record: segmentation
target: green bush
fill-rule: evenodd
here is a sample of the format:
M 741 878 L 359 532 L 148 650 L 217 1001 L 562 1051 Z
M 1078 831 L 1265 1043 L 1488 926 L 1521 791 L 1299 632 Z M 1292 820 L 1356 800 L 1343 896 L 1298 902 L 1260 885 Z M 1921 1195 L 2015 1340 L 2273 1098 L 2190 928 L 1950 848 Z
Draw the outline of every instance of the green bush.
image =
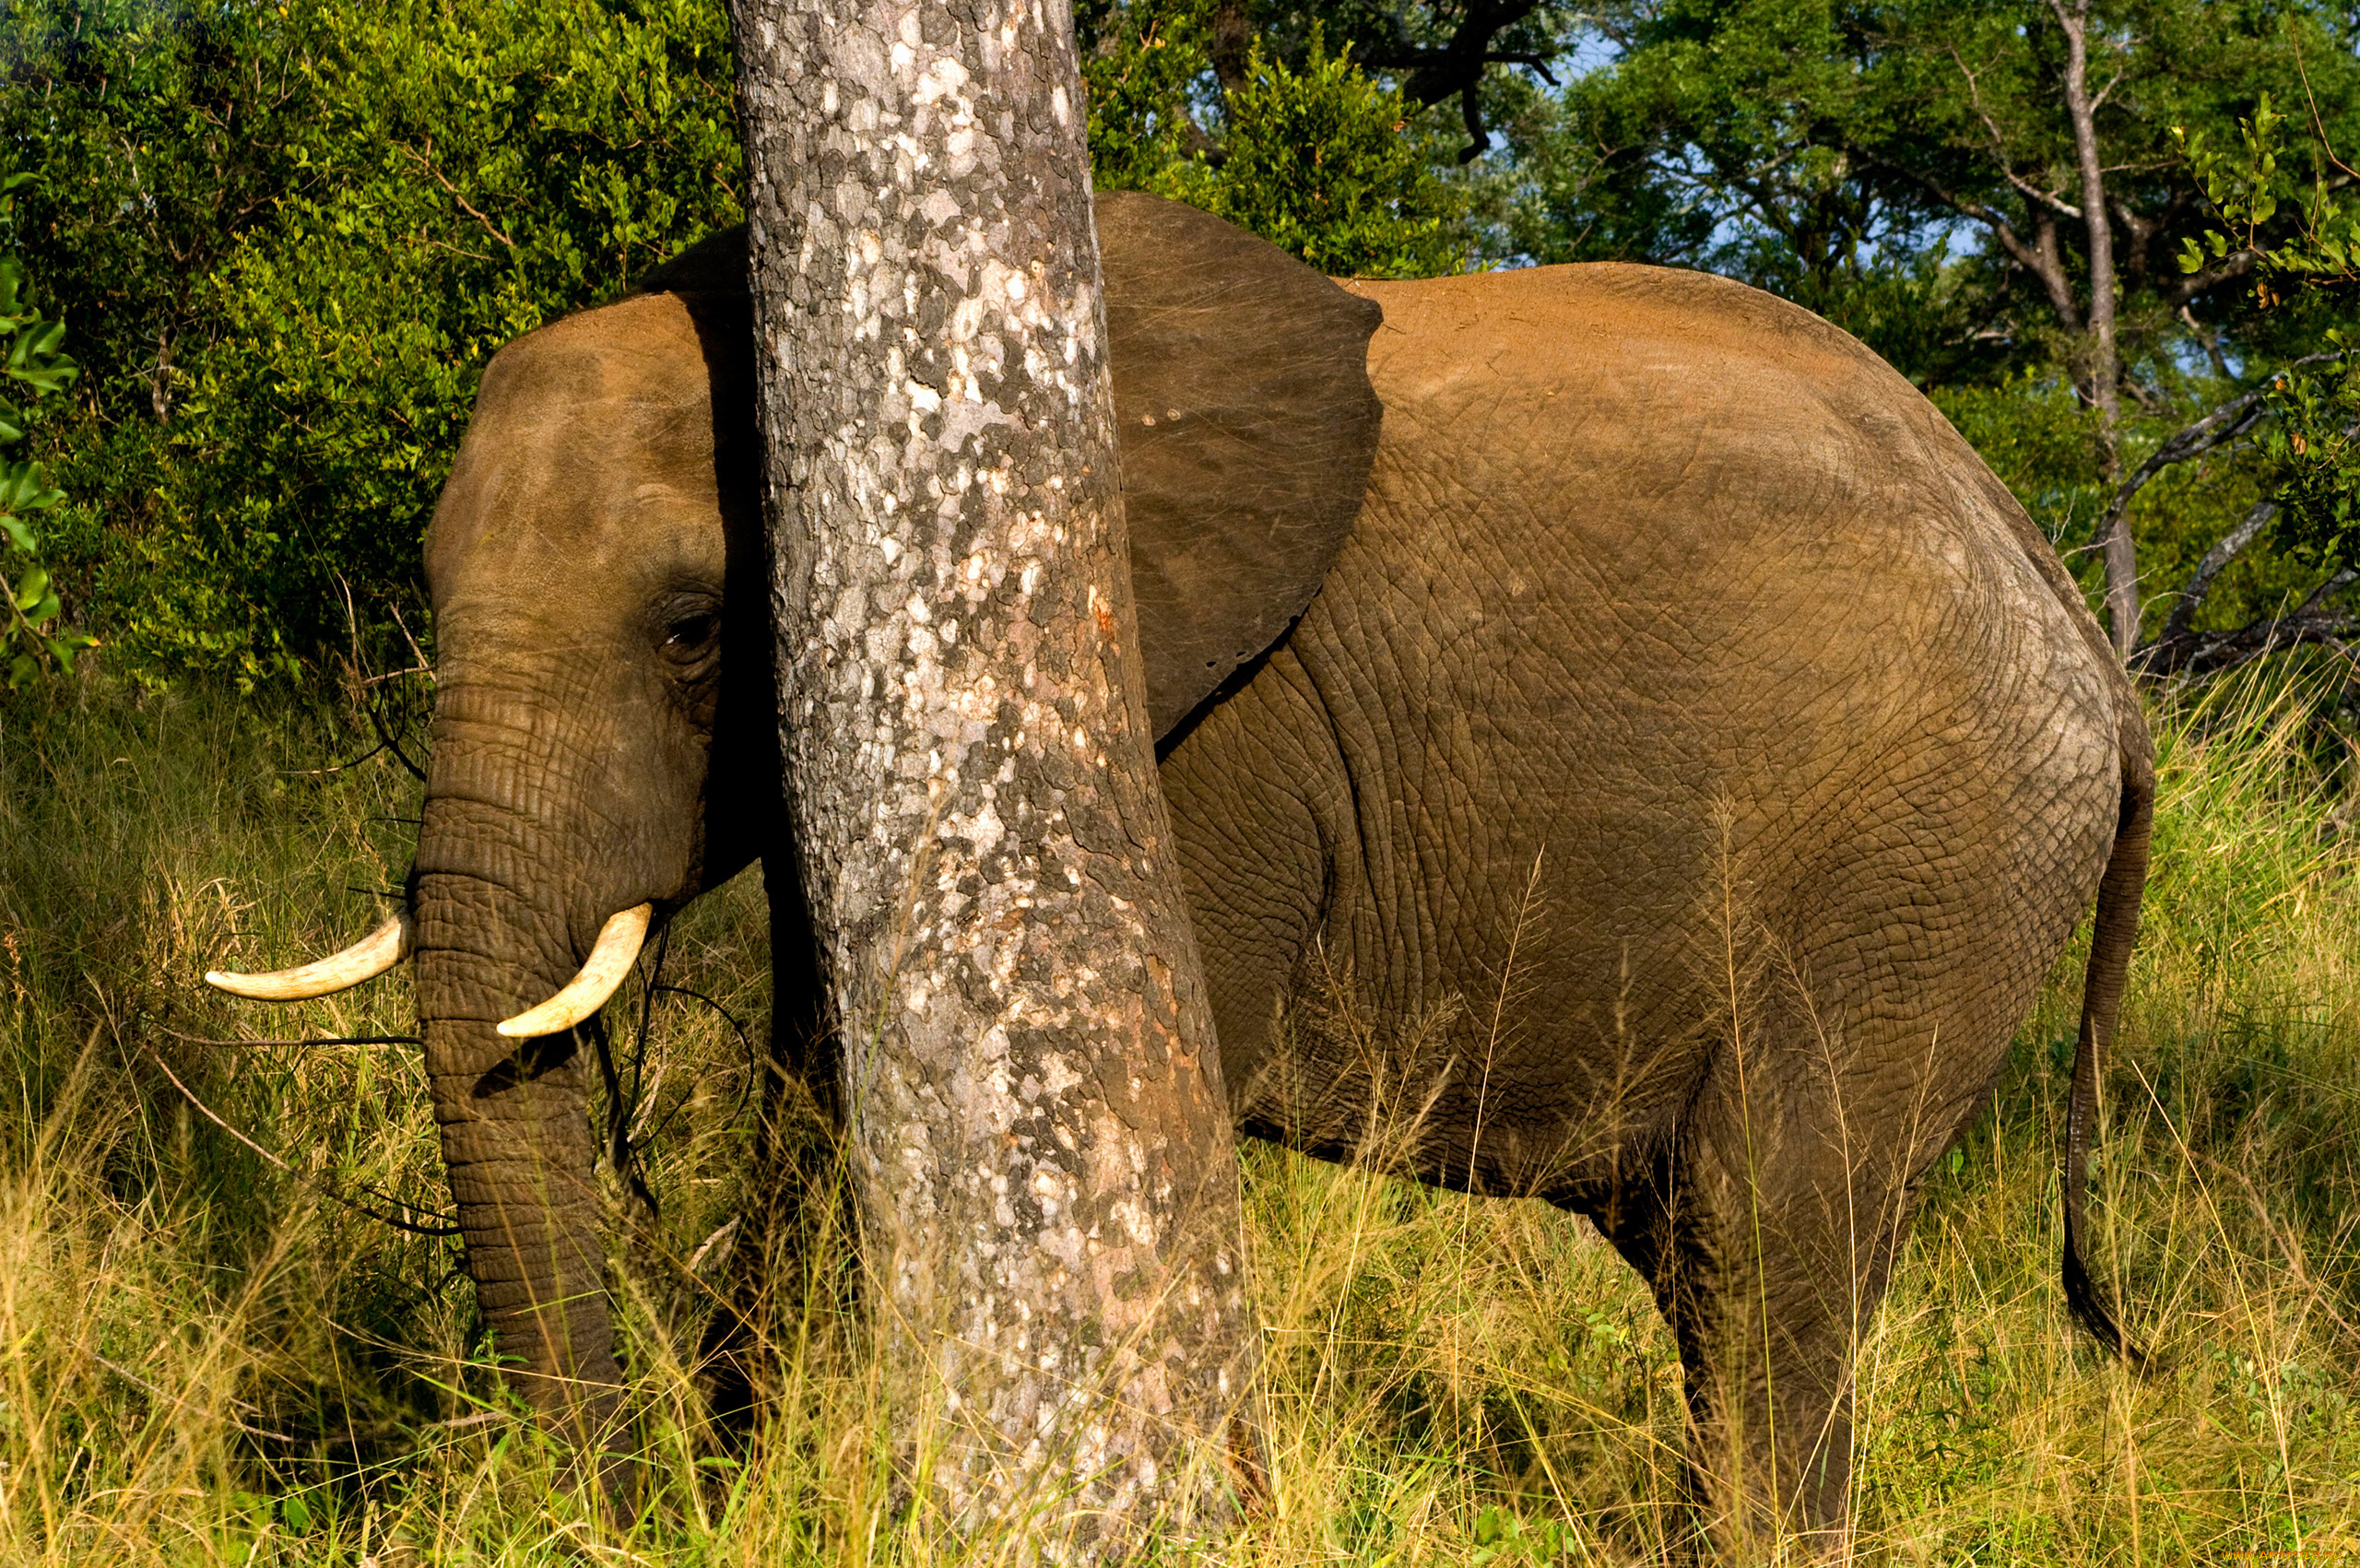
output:
M 32 518 L 65 499 L 37 460 L 0 458 L 0 670 L 11 690 L 29 684 L 46 664 L 69 674 L 76 654 L 92 640 L 58 625 L 63 605 L 41 558 Z M 49 320 L 26 298 L 24 268 L 16 254 L 0 254 L 0 448 L 23 441 L 39 403 L 65 390 L 79 369 L 62 350 L 64 323 Z M 15 193 L 32 177 L 18 174 L 0 178 L 0 228 L 14 217 Z
M 1468 253 L 1457 231 L 1458 195 L 1438 171 L 1442 158 L 1399 94 L 1371 80 L 1350 59 L 1350 45 L 1330 56 L 1316 28 L 1300 70 L 1265 54 L 1257 40 L 1250 59 L 1247 83 L 1230 96 L 1224 160 L 1217 171 L 1201 159 L 1174 168 L 1167 193 L 1257 233 L 1324 271 L 1337 276 L 1421 277 L 1462 270 Z
M 1399 93 L 1372 79 L 1351 60 L 1350 44 L 1331 54 L 1316 26 L 1299 66 L 1254 44 L 1244 81 L 1223 97 L 1210 85 L 1205 4 L 1186 0 L 1173 6 L 1127 5 L 1081 19 L 1098 41 L 1084 56 L 1094 179 L 1101 188 L 1143 190 L 1186 202 L 1259 235 L 1333 276 L 1428 277 L 1463 270 L 1469 257 L 1462 192 L 1440 172 L 1450 162 L 1445 142 Z
M 417 590 L 419 545 L 488 357 L 503 341 L 621 289 L 636 272 L 740 213 L 726 15 L 707 0 L 523 0 L 512 5 L 395 0 L 359 8 L 310 0 L 267 8 L 208 0 L 174 13 L 124 0 L 30 0 L 9 12 L 18 53 L 0 96 L 0 133 L 47 150 L 45 193 L 28 206 L 26 252 L 41 277 L 55 277 L 91 370 L 77 411 L 44 432 L 40 449 L 77 503 L 52 528 L 55 570 L 114 646 L 118 666 L 151 681 L 196 671 L 253 682 L 289 678 L 385 622 Z
M 398 647 L 395 615 L 418 633 L 418 548 L 487 359 L 504 341 L 619 291 L 648 265 L 740 216 L 742 181 L 726 11 L 715 0 L 394 0 L 358 8 L 315 0 L 265 6 L 208 0 L 164 11 L 139 0 L 12 0 L 0 97 L 0 136 L 42 150 L 44 181 L 26 197 L 22 243 L 34 274 L 53 287 L 88 371 L 73 408 L 38 433 L 34 452 L 72 498 L 47 529 L 52 572 L 80 619 L 106 633 L 114 666 L 151 685 L 193 673 L 254 684 L 295 680 L 361 643 Z M 1264 61 L 1225 124 L 1230 157 L 1219 171 L 1186 149 L 1174 112 L 1204 68 L 1198 11 L 1126 17 L 1115 53 L 1093 55 L 1092 130 L 1103 183 L 1159 189 L 1242 222 L 1331 271 L 1398 274 L 1455 266 L 1452 194 L 1432 172 L 1398 99 L 1316 42 L 1301 69 Z

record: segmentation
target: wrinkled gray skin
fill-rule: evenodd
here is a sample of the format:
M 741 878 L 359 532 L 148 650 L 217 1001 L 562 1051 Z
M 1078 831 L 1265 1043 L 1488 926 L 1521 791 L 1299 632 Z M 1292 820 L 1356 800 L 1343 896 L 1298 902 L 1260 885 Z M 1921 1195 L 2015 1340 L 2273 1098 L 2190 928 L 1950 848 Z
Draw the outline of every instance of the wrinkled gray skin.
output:
M 1849 1463 L 1850 1362 L 1922 1179 L 1990 1089 L 2014 1029 L 2112 862 L 2089 1031 L 2107 1027 L 2142 867 L 2151 751 L 2134 698 L 2076 591 L 2011 496 L 1924 398 L 1852 339 L 1772 297 L 1697 274 L 1599 265 L 1354 288 L 1385 310 L 1366 359 L 1384 417 L 1363 503 L 1300 621 L 1166 735 L 1162 764 L 1238 1121 L 1248 1131 L 1345 1158 L 1386 1110 L 1415 1120 L 1405 1161 L 1424 1181 L 1548 1200 L 1589 1216 L 1655 1289 L 1689 1374 L 1692 1476 L 1713 1537 L 1733 1555 L 1767 1524 L 1840 1537 Z M 691 290 L 631 297 L 512 344 L 493 363 L 427 549 L 440 643 L 432 760 L 414 887 L 428 1063 L 481 1304 L 539 1403 L 591 1422 L 611 1409 L 615 1363 L 601 1283 L 583 1061 L 570 1034 L 515 1050 L 490 1027 L 562 984 L 609 914 L 646 899 L 669 912 L 767 852 L 779 919 L 796 921 L 777 807 L 742 296 Z M 1400 1022 L 1458 997 L 1458 1022 L 1421 1055 L 1351 1055 L 1335 1032 L 1273 1022 L 1325 971 L 1346 975 L 1380 1019 Z M 779 932 L 783 1016 L 809 998 L 808 933 Z

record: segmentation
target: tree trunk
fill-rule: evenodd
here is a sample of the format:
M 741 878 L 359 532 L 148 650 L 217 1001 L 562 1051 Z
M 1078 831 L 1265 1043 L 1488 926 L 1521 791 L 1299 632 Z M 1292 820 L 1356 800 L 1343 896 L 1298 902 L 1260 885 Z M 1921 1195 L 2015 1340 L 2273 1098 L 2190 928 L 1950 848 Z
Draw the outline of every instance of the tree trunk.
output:
M 1215 0 L 1210 18 L 1208 31 L 1208 54 L 1225 104 L 1233 103 L 1237 93 L 1246 85 L 1254 34 L 1245 0 Z
M 1207 1004 L 1147 729 L 1118 489 L 1096 252 L 1069 7 L 986 0 L 736 0 L 741 109 L 751 164 L 751 230 L 786 795 L 835 1028 L 849 1158 L 903 1459 L 957 1532 L 1013 1520 L 1052 1557 L 1092 1557 L 1162 1527 L 1214 1532 L 1233 1515 L 1229 1448 L 1254 1366 L 1233 1145 Z
M 2085 371 L 2090 399 L 2099 417 L 2106 485 L 2110 489 L 2122 481 L 2118 430 L 2120 419 L 2119 364 L 2116 338 L 2116 273 L 2102 165 L 2094 120 L 2096 106 L 2087 82 L 2089 0 L 2079 0 L 2070 7 L 2063 0 L 2048 0 L 2068 41 L 2064 90 L 2075 147 L 2083 218 L 2087 230 L 2090 296 L 2086 327 Z M 2141 610 L 2135 548 L 2127 509 L 2114 515 L 2103 541 L 2109 630 L 2118 656 L 2127 659 L 2138 642 Z

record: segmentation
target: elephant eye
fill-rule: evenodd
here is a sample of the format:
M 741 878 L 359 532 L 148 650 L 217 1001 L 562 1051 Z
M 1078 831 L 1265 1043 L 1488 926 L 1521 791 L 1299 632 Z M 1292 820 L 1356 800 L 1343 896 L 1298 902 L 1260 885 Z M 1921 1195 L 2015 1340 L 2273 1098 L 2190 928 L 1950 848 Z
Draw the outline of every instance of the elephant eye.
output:
M 712 608 L 701 607 L 678 611 L 662 622 L 661 655 L 677 666 L 690 668 L 706 663 L 717 649 L 720 631 L 720 615 Z
M 718 623 L 718 618 L 710 614 L 700 613 L 677 619 L 667 627 L 667 645 L 673 648 L 689 649 L 700 648 L 713 641 Z

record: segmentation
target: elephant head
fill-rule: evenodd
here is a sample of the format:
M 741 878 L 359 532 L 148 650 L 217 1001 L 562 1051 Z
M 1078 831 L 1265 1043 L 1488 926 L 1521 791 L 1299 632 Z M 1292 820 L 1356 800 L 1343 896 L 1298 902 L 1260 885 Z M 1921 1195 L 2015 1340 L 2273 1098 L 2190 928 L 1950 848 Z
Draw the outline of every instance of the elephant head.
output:
M 207 976 L 239 995 L 274 998 L 324 994 L 415 956 L 429 1078 L 478 1303 L 528 1399 L 592 1435 L 619 1383 L 602 1273 L 582 1032 L 627 973 L 649 927 L 759 856 L 785 855 L 761 498 L 743 230 L 715 236 L 651 276 L 632 296 L 541 329 L 502 349 L 490 364 L 426 543 L 426 569 L 435 614 L 437 692 L 422 827 L 404 914 L 346 955 L 278 974 Z M 1098 208 L 1126 501 L 1151 721 L 1162 736 L 1282 633 L 1319 585 L 1358 512 L 1380 424 L 1363 359 L 1378 310 L 1260 241 L 1190 209 L 1140 195 L 1105 195 Z

